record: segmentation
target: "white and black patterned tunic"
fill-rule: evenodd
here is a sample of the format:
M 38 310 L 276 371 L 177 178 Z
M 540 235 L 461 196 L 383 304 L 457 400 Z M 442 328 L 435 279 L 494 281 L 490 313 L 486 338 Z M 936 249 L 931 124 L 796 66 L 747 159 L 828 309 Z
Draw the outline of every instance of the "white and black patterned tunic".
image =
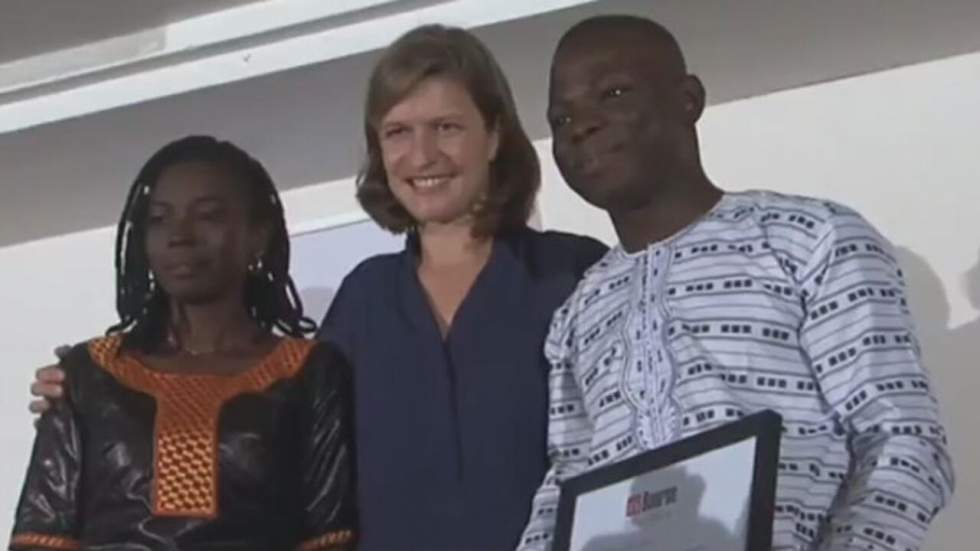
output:
M 908 311 L 901 273 L 886 241 L 858 213 L 834 203 L 767 192 L 727 193 L 706 216 L 675 236 L 631 255 L 617 246 L 587 272 L 574 293 L 555 314 L 545 351 L 551 363 L 549 449 L 553 465 L 535 499 L 521 548 L 545 549 L 550 541 L 558 495 L 557 482 L 588 469 L 608 464 L 770 407 L 783 415 L 785 427 L 780 456 L 774 543 L 777 550 L 852 549 L 918 550 L 929 523 L 952 493 L 953 473 L 935 401 L 923 370 Z

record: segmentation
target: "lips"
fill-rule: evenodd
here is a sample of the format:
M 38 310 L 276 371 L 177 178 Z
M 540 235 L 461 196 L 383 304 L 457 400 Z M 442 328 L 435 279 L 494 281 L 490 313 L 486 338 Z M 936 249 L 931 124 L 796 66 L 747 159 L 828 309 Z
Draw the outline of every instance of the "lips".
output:
M 580 168 L 585 169 L 593 168 L 601 163 L 602 159 L 604 155 L 599 153 L 584 153 L 580 156 L 579 163 Z
M 623 148 L 618 143 L 610 146 L 596 147 L 584 147 L 579 150 L 576 164 L 579 170 L 585 172 L 591 172 L 598 169 L 609 160 L 609 158 L 614 156 Z
M 454 177 L 450 175 L 427 175 L 407 179 L 408 184 L 417 192 L 425 193 L 437 191 L 445 187 Z
M 169 263 L 165 266 L 165 270 L 171 275 L 176 278 L 190 278 L 194 277 L 203 271 L 207 264 L 204 260 L 190 259 L 176 261 Z

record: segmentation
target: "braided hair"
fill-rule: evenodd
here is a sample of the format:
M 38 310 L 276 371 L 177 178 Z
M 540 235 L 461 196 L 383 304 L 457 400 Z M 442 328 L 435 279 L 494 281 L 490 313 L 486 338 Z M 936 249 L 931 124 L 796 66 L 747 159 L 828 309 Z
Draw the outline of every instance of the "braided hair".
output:
M 203 162 L 224 167 L 232 171 L 241 186 L 250 209 L 252 223 L 269 225 L 272 231 L 268 245 L 257 264 L 251 269 L 245 284 L 244 302 L 250 316 L 266 331 L 278 330 L 284 334 L 297 337 L 315 331 L 316 324 L 303 314 L 302 301 L 288 272 L 290 246 L 281 202 L 270 175 L 259 162 L 234 144 L 207 136 L 189 136 L 168 144 L 158 151 L 145 163 L 131 187 L 118 225 L 115 252 L 116 286 L 116 307 L 120 321 L 108 329 L 107 333 L 127 332 L 125 339 L 127 345 L 149 350 L 160 344 L 167 335 L 170 317 L 168 296 L 154 279 L 149 267 L 145 244 L 146 229 L 150 198 L 154 188 L 164 171 L 173 165 L 186 162 Z

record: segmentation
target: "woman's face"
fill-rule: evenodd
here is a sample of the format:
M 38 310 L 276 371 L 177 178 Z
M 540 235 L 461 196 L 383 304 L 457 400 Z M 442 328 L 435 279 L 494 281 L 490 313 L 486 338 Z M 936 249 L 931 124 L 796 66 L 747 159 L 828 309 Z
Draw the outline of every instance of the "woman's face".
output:
M 190 305 L 215 301 L 234 293 L 241 297 L 249 266 L 265 249 L 265 232 L 252 223 L 242 186 L 227 168 L 207 162 L 183 162 L 172 165 L 163 171 L 150 196 L 146 222 L 145 245 L 149 266 L 156 280 L 170 297 Z
M 475 207 L 483 200 L 489 188 L 490 166 L 497 153 L 499 139 L 497 129 L 489 127 L 465 87 L 453 78 L 432 77 L 423 81 L 383 116 L 377 130 L 388 185 L 400 203 L 421 226 L 432 224 L 471 223 Z

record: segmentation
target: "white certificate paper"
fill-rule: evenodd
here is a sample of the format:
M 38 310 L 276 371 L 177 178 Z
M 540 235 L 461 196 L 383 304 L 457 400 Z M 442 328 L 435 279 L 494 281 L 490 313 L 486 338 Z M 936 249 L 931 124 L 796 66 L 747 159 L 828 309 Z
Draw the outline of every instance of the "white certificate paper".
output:
M 752 483 L 752 476 L 731 476 L 738 472 L 751 472 L 755 454 L 755 439 L 751 438 L 725 448 L 715 450 L 671 466 L 580 495 L 576 501 L 576 518 L 573 526 L 570 550 L 577 551 L 740 551 L 745 549 L 747 530 L 747 514 Z M 743 468 L 732 469 L 735 464 Z
M 770 548 L 782 418 L 768 409 L 736 421 L 566 480 L 562 483 L 553 551 L 752 551 Z

